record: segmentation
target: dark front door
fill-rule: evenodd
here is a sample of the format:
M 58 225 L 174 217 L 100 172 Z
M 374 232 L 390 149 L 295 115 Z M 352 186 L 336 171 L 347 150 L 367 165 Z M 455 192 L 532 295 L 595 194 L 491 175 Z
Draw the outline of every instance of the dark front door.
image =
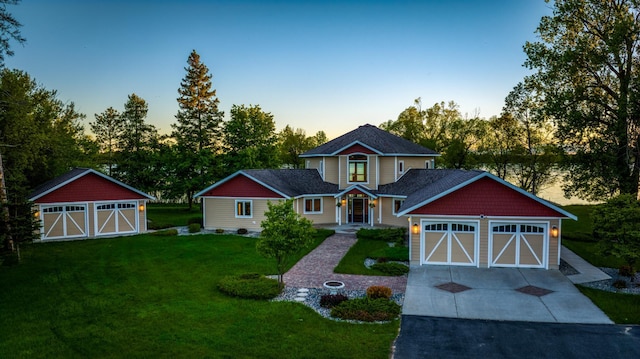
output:
M 353 198 L 352 203 L 352 215 L 351 222 L 356 223 L 368 223 L 368 200 L 364 198 Z

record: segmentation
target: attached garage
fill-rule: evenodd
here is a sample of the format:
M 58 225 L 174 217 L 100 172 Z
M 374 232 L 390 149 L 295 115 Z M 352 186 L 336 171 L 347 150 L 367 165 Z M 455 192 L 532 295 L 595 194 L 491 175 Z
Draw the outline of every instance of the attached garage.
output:
M 408 216 L 411 234 L 410 247 L 410 261 L 416 265 L 453 265 L 485 267 L 509 267 L 559 269 L 561 244 L 561 219 L 577 219 L 574 215 L 519 188 L 486 172 L 476 171 L 455 171 L 441 182 L 434 181 L 429 189 L 413 194 L 411 200 L 407 199 L 397 216 Z
M 477 222 L 458 222 L 434 221 L 422 220 L 422 226 L 424 234 L 422 248 L 424 248 L 421 260 L 421 264 L 438 264 L 476 266 L 478 263 L 478 229 L 479 227 Z
M 41 226 L 40 235 L 42 240 L 73 239 L 141 233 L 147 231 L 146 220 L 146 202 L 155 198 L 101 173 L 91 169 L 77 168 L 69 172 L 43 184 L 33 191 L 30 198 L 36 205 L 36 214 L 40 220 Z

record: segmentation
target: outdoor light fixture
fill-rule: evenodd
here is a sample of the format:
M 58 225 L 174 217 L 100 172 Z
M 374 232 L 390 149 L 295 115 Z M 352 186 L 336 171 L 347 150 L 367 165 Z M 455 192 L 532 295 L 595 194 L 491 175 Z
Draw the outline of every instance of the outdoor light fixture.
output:
M 418 224 L 416 223 L 414 223 L 412 229 L 412 233 L 417 234 L 421 233 L 420 232 L 420 229 Z
M 344 205 L 346 204 L 346 198 L 342 198 L 341 202 L 343 206 Z
M 144 204 L 140 204 L 139 207 L 139 211 L 142 212 L 143 212 L 145 208 Z
M 558 227 L 554 225 L 551 229 L 551 233 L 552 237 L 557 238 L 559 233 Z
M 40 212 L 38 211 L 37 210 L 34 214 L 34 215 L 37 219 L 40 215 Z

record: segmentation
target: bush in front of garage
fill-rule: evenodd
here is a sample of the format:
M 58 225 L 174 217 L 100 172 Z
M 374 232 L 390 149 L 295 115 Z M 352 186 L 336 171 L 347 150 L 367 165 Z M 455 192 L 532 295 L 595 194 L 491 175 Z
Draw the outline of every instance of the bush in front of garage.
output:
M 189 233 L 197 233 L 201 231 L 201 225 L 198 223 L 191 223 L 190 225 L 189 223 L 188 229 Z
M 331 311 L 331 316 L 338 318 L 349 320 L 354 320 L 367 322 L 384 321 L 389 321 L 397 318 L 401 311 L 401 306 L 391 300 L 383 298 L 373 299 L 366 297 L 347 300 L 333 307 Z

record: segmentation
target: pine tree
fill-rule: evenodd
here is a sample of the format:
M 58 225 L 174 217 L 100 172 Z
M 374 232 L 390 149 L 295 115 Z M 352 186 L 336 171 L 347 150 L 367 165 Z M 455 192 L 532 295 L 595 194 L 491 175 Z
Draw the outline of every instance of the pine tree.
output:
M 175 172 L 179 175 L 174 182 L 180 192 L 187 196 L 190 209 L 192 204 L 192 197 L 195 192 L 219 177 L 216 164 L 216 155 L 220 154 L 221 146 L 220 139 L 221 129 L 224 113 L 218 110 L 219 101 L 216 96 L 216 90 L 212 88 L 212 77 L 206 65 L 200 61 L 200 56 L 193 50 L 187 60 L 188 65 L 185 69 L 186 73 L 178 90 L 179 96 L 177 100 L 179 105 L 179 110 L 176 116 L 177 123 L 172 125 L 173 130 L 172 135 L 176 139 L 178 160 Z
M 104 155 L 104 159 L 102 162 L 108 166 L 108 173 L 111 177 L 113 166 L 115 163 L 114 156 L 119 147 L 118 139 L 122 136 L 123 128 L 123 122 L 120 113 L 112 107 L 110 107 L 100 114 L 95 114 L 96 121 L 90 123 L 91 130 L 96 135 L 96 141 L 100 147 L 100 151 Z

